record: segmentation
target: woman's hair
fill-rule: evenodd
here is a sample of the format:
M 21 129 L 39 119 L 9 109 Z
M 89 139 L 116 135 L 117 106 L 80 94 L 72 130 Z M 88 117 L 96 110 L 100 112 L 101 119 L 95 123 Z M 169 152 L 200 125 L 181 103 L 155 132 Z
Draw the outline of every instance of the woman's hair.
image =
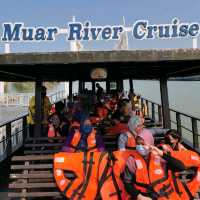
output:
M 172 129 L 168 130 L 165 134 L 165 136 L 170 135 L 175 139 L 178 139 L 179 143 L 181 139 L 181 135 L 176 131 L 178 130 Z

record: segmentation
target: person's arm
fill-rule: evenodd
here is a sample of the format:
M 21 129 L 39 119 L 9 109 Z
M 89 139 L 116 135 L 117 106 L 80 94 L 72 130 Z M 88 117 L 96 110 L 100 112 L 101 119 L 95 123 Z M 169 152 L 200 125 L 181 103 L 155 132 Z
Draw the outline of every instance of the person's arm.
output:
M 135 181 L 135 179 L 133 175 L 130 171 L 128 167 L 126 165 L 124 173 L 124 184 L 125 188 L 129 195 L 135 199 L 137 198 L 137 197 L 140 193 L 140 191 L 135 188 L 133 184 Z
M 175 172 L 178 171 L 182 171 L 186 169 L 185 165 L 184 164 L 181 160 L 175 158 L 170 155 L 170 152 L 168 152 L 166 153 L 154 146 L 151 146 L 151 150 L 155 153 L 162 157 L 166 162 L 168 168 Z
M 138 191 L 138 189 L 134 187 L 134 182 L 136 181 L 135 174 L 136 167 L 134 158 L 133 157 L 129 157 L 127 161 L 126 165 L 123 176 L 124 175 L 123 179 L 122 179 L 124 183 L 125 189 L 127 192 L 131 197 L 131 199 L 142 200 L 151 200 L 151 198 L 149 197 L 143 196 L 140 191 L 139 189 Z
M 182 171 L 186 169 L 185 165 L 181 161 L 177 159 L 172 157 L 170 154 L 171 153 L 164 153 L 162 157 L 163 157 L 163 158 L 167 163 L 168 168 L 175 172 L 178 171 Z
M 71 141 L 73 138 L 75 131 L 74 130 L 70 131 L 70 132 L 67 136 L 66 140 L 63 147 L 62 146 L 62 151 L 67 152 L 69 152 L 71 148 L 70 147 Z
M 126 150 L 126 145 L 128 140 L 128 136 L 124 133 L 120 134 L 118 141 L 118 149 L 122 151 Z

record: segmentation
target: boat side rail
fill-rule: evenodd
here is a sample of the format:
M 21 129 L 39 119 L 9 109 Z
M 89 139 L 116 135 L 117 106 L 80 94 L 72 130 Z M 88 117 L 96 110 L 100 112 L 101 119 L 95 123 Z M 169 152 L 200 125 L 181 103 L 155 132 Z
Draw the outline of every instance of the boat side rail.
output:
M 177 130 L 181 135 L 184 142 L 191 147 L 197 150 L 199 150 L 200 146 L 200 132 L 199 134 L 200 126 L 200 118 L 193 116 L 189 114 L 183 113 L 174 109 L 170 108 L 170 114 L 171 126 L 172 128 Z M 162 110 L 162 106 L 158 103 L 152 101 L 148 99 L 142 97 L 141 100 L 141 104 L 142 106 L 146 105 L 147 115 L 149 117 L 154 120 L 158 123 L 162 125 L 163 119 Z
M 24 115 L 23 115 L 12 120 L 10 120 L 1 124 L 0 125 L 0 162 L 7 158 L 9 156 L 18 149 L 25 143 L 25 139 L 27 138 L 28 127 L 27 122 L 27 117 L 28 113 Z M 49 97 L 52 104 L 52 105 L 59 101 L 64 99 L 65 101 L 66 96 L 64 91 L 59 91 L 59 92 L 51 94 Z
M 0 95 L 0 105 L 5 106 L 28 106 L 29 102 L 31 97 L 34 96 L 34 93 L 16 93 L 12 94 L 6 94 Z M 61 91 L 53 92 L 48 93 L 49 98 L 52 104 L 60 100 L 61 99 L 66 99 L 67 97 L 66 91 L 62 90 Z
M 23 116 L 17 118 L 13 120 L 0 125 L 0 161 L 2 161 L 11 155 L 11 154 L 22 146 L 24 142 L 24 140 L 27 134 L 27 121 L 26 119 L 27 115 L 23 115 Z

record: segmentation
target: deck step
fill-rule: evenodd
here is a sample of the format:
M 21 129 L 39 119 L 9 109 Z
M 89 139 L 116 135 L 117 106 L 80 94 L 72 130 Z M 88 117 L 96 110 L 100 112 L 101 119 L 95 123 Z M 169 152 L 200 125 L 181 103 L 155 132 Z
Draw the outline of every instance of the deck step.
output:
M 61 193 L 59 192 L 24 192 L 20 193 L 14 192 L 10 192 L 9 194 L 8 192 L 8 197 L 11 198 L 20 198 L 21 196 L 21 198 L 25 197 L 23 198 L 30 197 L 58 197 L 56 196 L 60 197 L 59 196 L 61 197 Z
M 18 170 L 33 169 L 52 169 L 53 168 L 53 164 L 32 164 L 28 165 L 27 166 L 25 165 L 12 165 L 11 168 L 13 170 Z

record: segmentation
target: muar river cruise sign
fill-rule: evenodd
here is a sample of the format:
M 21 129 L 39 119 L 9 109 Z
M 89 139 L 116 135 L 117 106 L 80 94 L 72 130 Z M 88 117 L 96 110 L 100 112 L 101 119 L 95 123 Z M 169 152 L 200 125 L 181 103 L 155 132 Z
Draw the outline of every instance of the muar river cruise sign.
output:
M 84 23 L 78 22 L 69 22 L 65 28 L 53 27 L 40 27 L 42 26 L 35 27 L 25 26 L 25 24 L 20 22 L 12 23 L 2 23 L 1 40 L 3 42 L 32 42 L 51 41 L 55 41 L 57 37 L 61 34 L 66 34 L 66 41 L 81 40 L 81 41 L 98 40 L 119 40 L 122 33 L 126 31 L 132 33 L 132 37 L 139 40 L 148 39 L 153 39 L 157 38 L 162 39 L 183 38 L 192 37 L 198 37 L 200 30 L 200 24 L 196 22 L 189 23 L 185 23 L 181 22 L 178 18 L 174 18 L 170 24 L 152 24 L 147 20 L 139 20 L 134 23 L 132 27 L 125 27 L 121 25 L 117 25 L 113 26 L 109 25 L 103 26 L 97 26 L 93 25 L 89 20 Z

